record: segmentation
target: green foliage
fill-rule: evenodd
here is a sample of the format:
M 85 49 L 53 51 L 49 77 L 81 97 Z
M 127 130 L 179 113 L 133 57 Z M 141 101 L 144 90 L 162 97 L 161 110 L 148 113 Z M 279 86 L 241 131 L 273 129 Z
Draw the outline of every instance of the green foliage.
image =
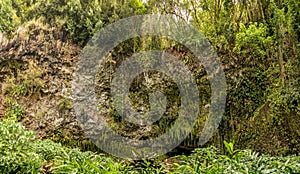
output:
M 273 42 L 272 37 L 268 36 L 267 35 L 267 26 L 266 26 L 261 23 L 259 25 L 256 23 L 250 23 L 248 27 L 246 28 L 245 24 L 240 24 L 240 31 L 236 34 L 235 45 L 234 49 L 233 50 L 246 57 L 248 56 L 246 55 L 251 55 L 255 57 L 263 59 L 267 54 L 267 48 L 271 47 Z
M 1 15 L 0 22 L 0 32 L 4 32 L 9 34 L 15 30 L 17 25 L 19 24 L 19 20 L 17 15 L 16 14 L 16 9 L 14 9 L 12 5 L 12 1 L 10 0 L 1 0 L 0 3 L 0 17 Z
M 49 140 L 43 141 L 40 140 L 36 141 L 32 141 L 34 135 L 32 131 L 27 131 L 21 124 L 9 119 L 7 119 L 0 122 L 0 137 L 1 135 L 0 144 L 0 172 L 5 174 L 8 173 L 39 173 L 43 172 L 60 173 L 93 173 L 112 172 L 125 171 L 126 164 L 123 162 L 118 163 L 118 162 L 109 157 L 105 157 L 102 155 L 97 155 L 91 152 L 82 152 L 78 149 L 70 149 Z
M 244 150 L 240 151 L 240 158 L 229 158 L 223 155 L 214 147 L 209 148 L 201 149 L 196 149 L 192 155 L 188 158 L 180 157 L 175 157 L 180 160 L 177 163 L 177 167 L 170 171 L 174 173 L 229 173 L 286 173 L 299 172 L 299 162 L 300 158 L 296 156 L 282 157 L 271 157 L 267 155 L 263 155 L 259 156 L 259 154 L 251 151 L 252 150 Z
M 295 154 L 299 153 L 298 148 L 300 148 L 300 139 L 299 141 L 300 132 L 299 127 L 300 123 L 299 119 L 300 115 L 300 107 L 298 103 L 300 102 L 300 95 L 298 90 L 294 90 L 288 91 L 285 89 L 280 88 L 273 90 L 273 94 L 269 96 L 270 106 L 270 115 L 272 119 L 274 125 L 278 128 L 278 134 L 285 138 L 281 139 L 282 146 L 281 149 L 276 149 L 279 150 L 286 151 L 286 153 L 291 154 Z
M 129 2 L 137 12 L 139 14 L 144 14 L 145 13 L 147 9 L 146 8 L 142 2 L 142 0 L 129 0 Z
M 34 19 L 42 19 L 42 21 L 58 28 L 66 29 L 69 34 L 72 41 L 82 47 L 91 37 L 94 34 L 104 26 L 120 18 L 135 14 L 144 14 L 147 9 L 140 0 L 131 0 L 130 2 L 124 1 L 123 4 L 107 1 L 91 0 L 93 1 L 69 0 L 61 0 L 63 1 L 49 0 L 45 1 L 41 0 L 32 1 L 34 0 L 25 1 L 19 0 L 14 1 L 10 0 L 2 0 L 0 6 L 0 15 L 3 16 L 0 20 L 0 31 L 8 31 L 9 34 L 17 28 L 17 27 Z
M 85 44 L 91 35 L 101 28 L 102 24 L 101 19 L 101 6 L 97 0 L 89 1 L 84 3 L 79 0 L 64 1 L 47 0 L 49 1 L 37 1 L 31 4 L 31 8 L 27 8 L 28 15 L 24 17 L 24 21 L 29 21 L 35 18 L 42 18 L 44 22 L 49 23 L 55 26 L 62 27 L 69 32 L 72 41 L 77 44 L 81 45 Z M 63 24 L 59 21 L 64 21 Z
M 240 152 L 241 151 L 237 149 L 236 151 L 234 148 L 234 144 L 231 142 L 228 143 L 228 142 L 224 140 L 224 144 L 228 153 L 229 153 L 230 157 L 232 158 L 236 157 L 237 153 L 238 153 Z
M 42 141 L 43 140 L 31 141 L 34 135 L 31 131 L 27 131 L 21 124 L 9 119 L 0 122 L 0 154 L 0 172 L 5 174 L 8 173 L 196 173 L 273 173 L 295 173 L 300 172 L 300 160 L 299 156 L 276 157 L 271 157 L 267 155 L 260 155 L 249 150 L 243 150 L 239 151 L 239 158 L 230 158 L 220 153 L 218 149 L 214 147 L 195 149 L 193 153 L 189 156 L 182 155 L 164 159 L 133 161 L 118 160 L 103 154 L 98 154 L 90 152 L 82 152 L 78 149 L 72 149 L 64 147 L 60 144 L 48 140 Z M 223 142 L 228 146 L 229 152 L 234 155 L 233 144 Z
M 32 149 L 31 139 L 35 137 L 32 131 L 27 131 L 20 123 L 16 123 L 14 120 L 8 119 L 0 122 L 0 152 L 1 156 L 0 157 L 0 173 L 39 173 L 39 167 L 41 166 L 42 162 L 38 155 Z
M 123 162 L 119 162 L 109 157 L 106 157 L 102 154 L 96 154 L 88 151 L 86 152 L 82 152 L 78 149 L 70 149 L 63 146 L 50 140 L 43 141 L 39 140 L 33 143 L 33 150 L 41 156 L 45 160 L 49 163 L 50 161 L 51 166 L 47 170 L 52 173 L 91 173 L 116 172 L 125 171 L 126 164 Z M 46 170 L 45 166 L 43 170 Z
M 13 120 L 19 121 L 24 117 L 25 113 L 24 108 L 11 98 L 6 98 L 6 101 L 5 102 L 7 107 L 6 108 L 6 112 L 5 116 L 10 119 L 14 119 Z
M 97 0 L 89 1 L 85 6 L 78 0 L 74 0 L 70 1 L 67 1 L 67 3 L 65 7 L 64 6 L 65 11 L 63 12 L 67 18 L 67 32 L 68 30 L 73 41 L 82 45 L 82 44 L 86 43 L 89 38 L 90 38 L 98 29 L 99 31 L 103 24 L 101 20 L 101 7 Z

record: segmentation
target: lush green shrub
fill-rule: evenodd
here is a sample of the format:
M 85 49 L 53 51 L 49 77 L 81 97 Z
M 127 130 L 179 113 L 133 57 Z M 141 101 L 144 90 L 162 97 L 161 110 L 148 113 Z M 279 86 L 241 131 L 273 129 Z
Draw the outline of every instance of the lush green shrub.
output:
M 17 25 L 19 21 L 19 20 L 16 14 L 16 10 L 14 9 L 12 5 L 12 1 L 10 0 L 1 0 L 0 3 L 0 32 L 10 33 L 14 30 Z
M 270 48 L 274 42 L 272 37 L 268 35 L 267 29 L 268 30 L 267 26 L 261 23 L 259 25 L 256 23 L 250 23 L 248 27 L 247 28 L 244 24 L 240 24 L 240 31 L 236 33 L 236 37 L 234 51 L 242 55 L 246 58 L 250 56 L 252 56 L 256 58 L 264 58 L 267 54 L 268 49 L 266 48 Z
M 136 10 L 136 14 L 141 14 L 146 12 L 146 9 L 140 1 L 123 2 L 123 4 L 106 1 L 90 0 L 92 1 L 68 0 L 63 0 L 59 1 L 55 0 L 38 0 L 32 1 L 30 0 L 25 2 L 21 0 L 4 0 L 0 2 L 0 13 L 1 17 L 0 22 L 0 31 L 6 31 L 10 33 L 14 31 L 19 26 L 26 23 L 31 20 L 38 19 L 55 27 L 62 28 L 68 31 L 70 38 L 73 42 L 82 46 L 91 38 L 96 31 L 100 30 L 103 26 L 123 17 L 134 15 Z
M 234 156 L 229 154 L 229 156 L 221 154 L 215 147 L 210 147 L 208 148 L 196 149 L 193 154 L 188 157 L 182 156 L 176 157 L 178 161 L 177 161 L 175 165 L 176 167 L 172 169 L 172 172 L 177 173 L 292 173 L 296 173 L 300 172 L 300 157 L 298 156 L 276 157 L 272 157 L 268 155 L 259 155 L 259 153 L 253 152 L 250 150 L 239 150 L 238 154 Z
M 32 131 L 27 131 L 20 123 L 16 123 L 14 120 L 8 119 L 0 122 L 0 155 L 1 153 L 0 160 L 0 173 L 38 173 L 40 167 L 42 163 L 38 154 L 32 151 L 32 146 L 31 139 L 35 137 Z
M 24 108 L 15 101 L 12 98 L 8 97 L 5 102 L 7 106 L 6 111 L 6 112 L 5 116 L 10 119 L 17 120 L 15 121 L 20 121 L 24 116 L 25 113 Z
M 38 140 L 33 143 L 33 151 L 34 151 L 40 155 L 44 160 L 49 161 L 53 160 L 55 157 L 60 156 L 61 156 L 63 150 L 64 151 L 68 148 L 63 147 L 61 144 L 53 142 L 54 141 L 48 140 Z
M 96 154 L 89 151 L 85 152 L 81 152 L 78 148 L 70 149 L 62 146 L 62 145 L 49 140 L 43 141 L 39 140 L 33 143 L 33 150 L 42 157 L 45 161 L 49 162 L 52 161 L 50 171 L 53 173 L 102 173 L 106 171 L 109 172 L 125 171 L 126 164 L 115 161 L 111 157 L 106 157 L 102 154 Z
M 300 172 L 300 156 L 274 157 L 266 155 L 260 155 L 250 150 L 235 150 L 232 143 L 225 143 L 228 151 L 228 155 L 221 154 L 217 148 L 213 147 L 196 149 L 190 156 L 186 156 L 182 155 L 164 159 L 145 160 L 137 161 L 118 160 L 103 154 L 98 154 L 91 152 L 82 152 L 78 149 L 72 149 L 64 147 L 60 144 L 48 140 L 42 141 L 43 140 L 34 141 L 30 140 L 35 136 L 31 131 L 27 131 L 21 124 L 9 119 L 0 122 L 0 173 L 39 173 L 43 172 L 56 173 L 293 173 Z

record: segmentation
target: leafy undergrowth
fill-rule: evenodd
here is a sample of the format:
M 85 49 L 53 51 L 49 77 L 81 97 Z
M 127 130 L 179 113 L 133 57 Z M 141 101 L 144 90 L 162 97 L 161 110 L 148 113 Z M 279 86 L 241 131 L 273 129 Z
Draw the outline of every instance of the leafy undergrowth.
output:
M 70 149 L 49 140 L 42 141 L 42 140 L 33 141 L 34 135 L 31 131 L 27 131 L 22 125 L 12 120 L 3 120 L 0 124 L 0 173 L 254 173 L 300 173 L 300 156 L 274 157 L 266 155 L 260 155 L 250 150 L 237 150 L 233 151 L 232 144 L 225 142 L 229 155 L 224 155 L 219 152 L 217 148 L 213 147 L 197 149 L 189 156 L 177 156 L 168 158 L 136 161 L 130 160 L 122 160 L 114 158 L 104 154 L 99 154 L 91 152 L 82 152 L 78 149 Z

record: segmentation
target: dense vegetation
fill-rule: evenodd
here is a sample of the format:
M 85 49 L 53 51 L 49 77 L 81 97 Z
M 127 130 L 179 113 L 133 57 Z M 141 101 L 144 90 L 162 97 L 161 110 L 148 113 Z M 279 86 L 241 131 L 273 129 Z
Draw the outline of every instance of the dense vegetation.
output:
M 299 157 L 300 147 L 300 63 L 299 59 L 300 16 L 299 2 L 295 0 L 243 0 L 239 1 L 223 0 L 190 1 L 174 0 L 149 0 L 144 3 L 140 0 L 109 1 L 105 0 L 0 0 L 0 82 L 2 90 L 0 92 L 0 117 L 2 121 L 0 127 L 0 169 L 1 173 L 34 173 L 45 172 L 62 173 L 95 171 L 94 173 L 123 171 L 139 173 L 172 172 L 176 173 L 191 172 L 224 173 L 231 172 L 252 173 L 283 173 L 300 172 Z M 200 148 L 196 143 L 208 113 L 205 107 L 210 101 L 210 86 L 205 72 L 201 66 L 196 66 L 192 60 L 193 55 L 181 44 L 168 39 L 149 36 L 131 39 L 121 44 L 114 49 L 109 60 L 99 72 L 98 94 L 109 91 L 107 83 L 112 75 L 104 72 L 114 72 L 115 68 L 127 57 L 142 50 L 166 50 L 183 61 L 193 72 L 197 80 L 198 88 L 201 92 L 201 104 L 203 111 L 199 116 L 198 124 L 182 144 L 185 149 L 194 149 L 190 156 L 178 156 L 150 161 L 135 161 L 115 159 L 106 155 L 64 147 L 58 143 L 71 147 L 78 147 L 82 150 L 98 150 L 86 140 L 78 125 L 73 123 L 75 119 L 69 92 L 71 77 L 79 51 L 98 30 L 119 19 L 140 14 L 172 14 L 192 25 L 206 36 L 218 54 L 224 67 L 228 87 L 227 94 L 226 109 L 218 131 L 205 148 Z M 148 75 L 158 81 L 159 87 L 167 89 L 165 93 L 173 106 L 168 106 L 169 115 L 164 116 L 166 124 L 158 124 L 151 127 L 151 132 L 142 130 L 137 126 L 124 122 L 112 108 L 104 111 L 109 118 L 111 126 L 119 133 L 127 137 L 143 139 L 156 136 L 165 129 L 176 119 L 177 89 L 174 83 L 168 82 L 167 77 L 157 78 L 157 73 Z M 138 108 L 149 108 L 148 92 L 142 82 L 146 80 L 141 76 L 131 88 L 131 98 Z M 26 128 L 36 131 L 34 135 L 15 122 L 21 122 Z M 252 150 L 235 150 L 227 142 L 234 142 L 235 148 Z M 45 141 L 32 139 L 50 139 Z M 271 157 L 275 155 L 287 157 Z
M 268 155 L 260 155 L 250 150 L 234 150 L 232 144 L 225 142 L 228 149 L 228 155 L 222 155 L 217 148 L 211 147 L 199 149 L 195 149 L 191 156 L 180 155 L 165 159 L 146 160 L 138 161 L 116 159 L 103 154 L 98 154 L 90 152 L 82 152 L 78 149 L 70 149 L 63 146 L 50 140 L 40 141 L 31 141 L 34 136 L 33 131 L 28 131 L 21 125 L 12 120 L 6 120 L 0 123 L 1 138 L 0 143 L 0 151 L 2 156 L 0 159 L 0 172 L 3 173 L 90 173 L 179 173 L 268 173 L 293 173 L 300 172 L 300 160 L 299 156 L 276 157 L 271 157 Z

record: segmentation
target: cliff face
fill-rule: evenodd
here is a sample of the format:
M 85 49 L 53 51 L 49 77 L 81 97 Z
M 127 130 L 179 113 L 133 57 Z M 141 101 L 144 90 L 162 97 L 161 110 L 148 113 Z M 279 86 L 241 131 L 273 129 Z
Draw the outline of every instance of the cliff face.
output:
M 27 129 L 34 130 L 36 138 L 48 138 L 68 145 L 83 146 L 87 142 L 88 147 L 82 147 L 91 150 L 95 148 L 86 138 L 74 113 L 71 95 L 71 83 L 77 60 L 82 48 L 69 42 L 68 33 L 63 29 L 63 25 L 59 27 L 46 25 L 34 20 L 19 28 L 12 39 L 3 38 L 0 44 L 0 83 L 1 87 L 0 94 L 1 101 L 0 106 L 0 118 L 6 118 L 13 117 L 20 121 Z M 118 130 L 120 134 L 133 138 L 145 138 L 158 135 L 162 132 L 164 127 L 154 126 L 134 127 L 134 125 L 125 123 L 119 120 L 120 117 L 115 115 L 113 111 L 107 109 L 111 104 L 109 98 L 110 87 L 109 83 L 113 72 L 121 59 L 118 54 L 112 57 L 117 64 L 106 62 L 101 70 L 100 67 L 96 85 L 97 95 L 102 107 L 101 114 L 106 115 L 109 123 L 113 128 Z M 154 78 L 153 84 L 159 84 L 150 88 L 151 89 L 164 88 L 169 100 L 177 105 L 174 108 L 168 107 L 164 121 L 171 122 L 177 117 L 175 113 L 178 103 L 176 96 L 175 84 L 166 78 L 161 79 L 159 74 L 154 73 L 148 77 Z M 146 112 L 149 107 L 147 100 L 147 85 L 144 78 L 142 77 L 136 79 L 139 85 L 132 87 L 132 98 L 135 102 L 135 106 L 140 110 Z M 75 141 L 76 145 L 71 143 Z M 137 100 L 141 98 L 144 100 Z
M 28 24 L 18 29 L 13 38 L 9 39 L 3 38 L 0 44 L 0 102 L 0 118 L 14 117 L 29 129 L 34 130 L 36 134 L 36 138 L 51 138 L 56 140 L 61 139 L 68 139 L 72 140 L 83 139 L 83 134 L 72 110 L 72 100 L 70 99 L 72 74 L 74 70 L 76 61 L 80 51 L 79 47 L 68 42 L 67 39 L 67 34 L 63 29 L 59 29 L 47 25 L 43 25 L 36 21 Z

